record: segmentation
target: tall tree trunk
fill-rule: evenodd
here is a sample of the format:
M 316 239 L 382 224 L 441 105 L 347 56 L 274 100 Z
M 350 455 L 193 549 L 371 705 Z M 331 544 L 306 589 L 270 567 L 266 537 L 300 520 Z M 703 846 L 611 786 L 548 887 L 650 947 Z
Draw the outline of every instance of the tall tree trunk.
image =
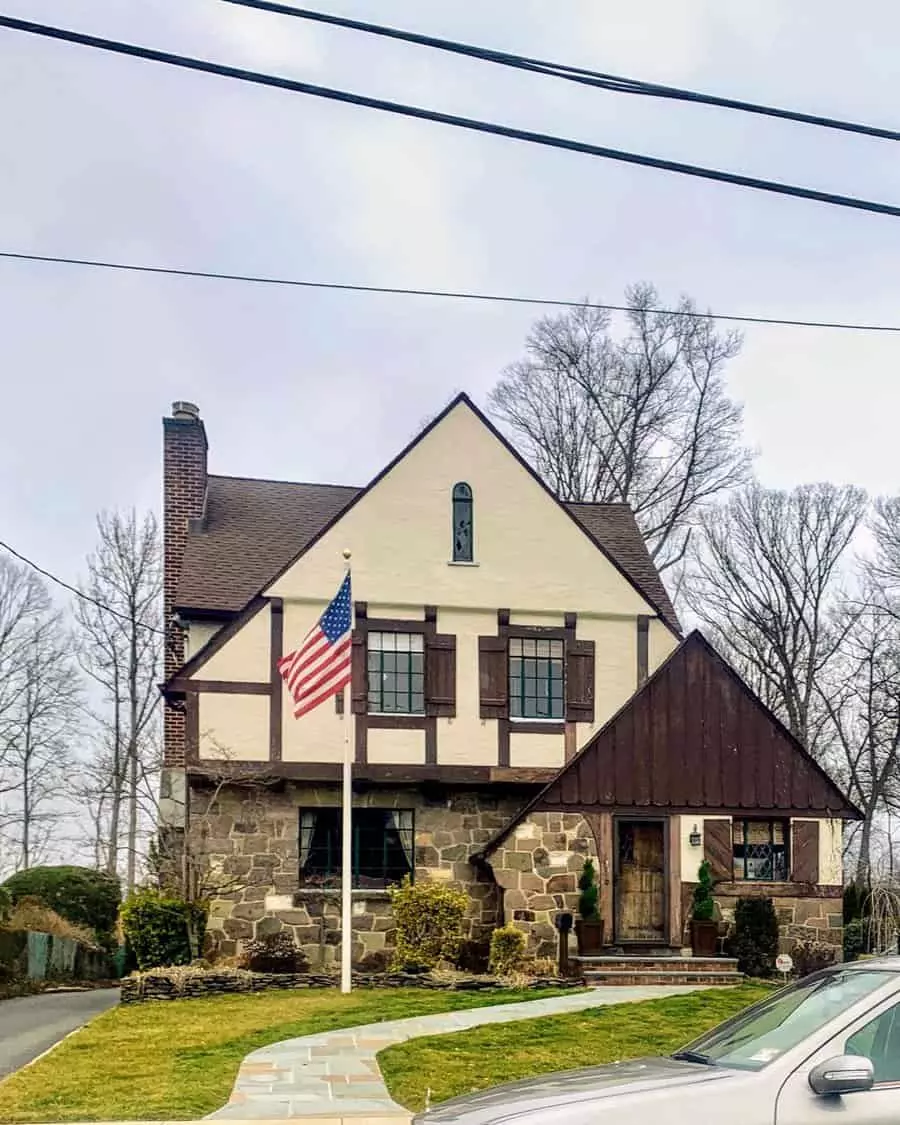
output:
M 871 882 L 871 843 L 873 814 L 874 810 L 866 808 L 861 832 L 860 849 L 857 864 L 856 882 L 861 886 L 868 887 Z

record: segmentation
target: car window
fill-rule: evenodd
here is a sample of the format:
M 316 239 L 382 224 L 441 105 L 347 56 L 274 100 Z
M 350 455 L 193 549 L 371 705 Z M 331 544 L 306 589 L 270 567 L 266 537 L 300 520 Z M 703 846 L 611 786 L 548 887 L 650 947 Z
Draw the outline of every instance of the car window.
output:
M 760 1070 L 838 1017 L 858 1000 L 876 991 L 891 979 L 886 973 L 875 971 L 838 971 L 819 978 L 808 979 L 780 992 L 696 1040 L 684 1050 L 694 1056 L 703 1056 L 704 1061 L 741 1069 Z
M 876 1084 L 900 1082 L 900 1003 L 882 1013 L 849 1038 L 846 1042 L 844 1050 L 845 1054 L 862 1056 L 870 1059 L 874 1067 Z

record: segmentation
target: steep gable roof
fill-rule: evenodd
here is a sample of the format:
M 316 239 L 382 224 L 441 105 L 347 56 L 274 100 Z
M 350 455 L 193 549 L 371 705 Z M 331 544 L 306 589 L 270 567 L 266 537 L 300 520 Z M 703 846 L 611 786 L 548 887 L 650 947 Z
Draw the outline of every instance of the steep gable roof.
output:
M 557 775 L 481 852 L 489 855 L 530 812 L 579 808 L 741 812 L 860 819 L 861 814 L 807 751 L 699 631 L 693 631 L 648 680 Z
M 210 476 L 206 512 L 202 527 L 190 529 L 175 603 L 179 608 L 229 613 L 238 611 L 303 555 L 330 526 L 401 461 L 452 410 L 464 403 L 513 456 L 676 633 L 680 633 L 679 621 L 628 505 L 562 503 L 467 395 L 460 394 L 407 445 L 365 488 L 281 482 Z

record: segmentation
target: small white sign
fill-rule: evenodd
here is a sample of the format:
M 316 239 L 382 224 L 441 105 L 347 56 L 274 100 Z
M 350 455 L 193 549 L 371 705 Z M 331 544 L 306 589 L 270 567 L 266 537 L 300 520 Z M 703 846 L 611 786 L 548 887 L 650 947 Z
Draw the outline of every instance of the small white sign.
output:
M 791 956 L 787 954 L 780 954 L 776 959 L 776 969 L 781 973 L 787 975 L 793 970 L 793 960 Z

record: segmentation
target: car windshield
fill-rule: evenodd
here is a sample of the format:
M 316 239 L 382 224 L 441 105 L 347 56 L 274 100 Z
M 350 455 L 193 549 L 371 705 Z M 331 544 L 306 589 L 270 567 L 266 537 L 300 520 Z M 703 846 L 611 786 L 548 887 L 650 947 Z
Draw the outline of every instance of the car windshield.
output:
M 673 1056 L 685 1060 L 750 1070 L 760 1070 L 822 1028 L 856 1002 L 886 984 L 890 978 L 888 974 L 878 971 L 838 971 L 816 979 L 808 979 L 780 992 L 734 1019 L 694 1041 Z

